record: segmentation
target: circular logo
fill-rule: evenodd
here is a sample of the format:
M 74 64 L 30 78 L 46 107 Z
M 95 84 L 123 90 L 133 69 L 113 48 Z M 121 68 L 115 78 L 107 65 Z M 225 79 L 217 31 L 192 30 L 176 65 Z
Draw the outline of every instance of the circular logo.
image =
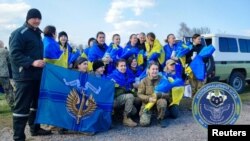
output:
M 223 125 L 234 124 L 237 120 L 239 117 L 241 110 L 241 101 L 239 96 L 235 89 L 230 86 L 227 84 L 219 82 L 212 82 L 214 83 L 209 83 L 205 85 L 195 94 L 192 105 L 193 116 L 198 123 L 204 127 L 207 128 L 208 125 Z

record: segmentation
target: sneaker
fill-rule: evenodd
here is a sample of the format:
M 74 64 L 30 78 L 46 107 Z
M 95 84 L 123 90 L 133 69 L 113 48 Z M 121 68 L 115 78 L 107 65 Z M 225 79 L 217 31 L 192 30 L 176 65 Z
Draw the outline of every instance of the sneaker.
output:
M 161 128 L 165 128 L 169 125 L 169 121 L 165 119 L 161 120 L 160 119 L 159 123 L 161 127 Z
M 52 134 L 52 132 L 48 130 L 45 130 L 41 128 L 40 128 L 35 132 L 31 132 L 31 136 L 39 136 L 48 135 Z

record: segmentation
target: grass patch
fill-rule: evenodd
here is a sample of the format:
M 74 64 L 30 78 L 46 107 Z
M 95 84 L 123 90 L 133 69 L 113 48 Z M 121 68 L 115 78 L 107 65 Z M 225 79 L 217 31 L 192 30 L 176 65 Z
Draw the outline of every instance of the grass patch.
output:
M 240 93 L 241 100 L 243 103 L 250 104 L 250 86 L 248 85 L 245 90 L 241 95 Z
M 12 114 L 10 108 L 7 103 L 5 99 L 5 98 L 4 94 L 0 94 L 0 129 L 3 129 L 5 127 L 12 127 Z

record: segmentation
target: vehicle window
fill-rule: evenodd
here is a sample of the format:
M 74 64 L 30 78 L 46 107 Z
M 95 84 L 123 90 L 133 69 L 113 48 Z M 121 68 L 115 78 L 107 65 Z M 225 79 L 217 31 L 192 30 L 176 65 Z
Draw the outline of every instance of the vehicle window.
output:
M 248 52 L 248 40 L 244 39 L 239 39 L 239 44 L 241 53 L 242 52 Z M 250 51 L 250 50 L 249 49 L 249 51 Z
M 208 46 L 212 44 L 212 39 L 211 38 L 209 39 L 205 39 L 205 41 L 207 45 Z
M 220 37 L 219 40 L 219 50 L 222 52 L 238 52 L 238 50 L 237 43 L 235 38 L 230 38 Z

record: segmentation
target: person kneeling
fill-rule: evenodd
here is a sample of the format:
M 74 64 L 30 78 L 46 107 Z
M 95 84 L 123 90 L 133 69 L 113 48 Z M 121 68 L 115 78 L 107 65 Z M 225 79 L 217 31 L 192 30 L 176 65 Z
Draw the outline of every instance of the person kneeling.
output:
M 132 84 L 133 80 L 129 78 L 126 72 L 126 60 L 122 59 L 118 61 L 116 65 L 116 70 L 113 71 L 111 75 L 108 76 L 108 78 L 114 81 L 116 86 L 115 87 L 115 95 L 114 106 L 115 108 L 120 107 L 124 105 L 125 106 L 123 114 L 123 124 L 130 127 L 134 127 L 137 126 L 137 123 L 133 121 L 130 117 L 132 115 L 136 114 L 136 110 L 137 111 L 134 105 L 133 104 L 135 99 L 133 94 L 132 93 Z
M 142 105 L 140 111 L 140 125 L 143 126 L 148 126 L 150 125 L 152 113 L 155 108 L 156 107 L 157 109 L 157 118 L 161 126 L 162 127 L 166 127 L 168 123 L 167 122 L 164 118 L 165 118 L 165 113 L 167 105 L 167 101 L 165 95 L 159 96 L 158 97 L 155 93 L 154 95 L 154 89 L 160 81 L 162 76 L 158 75 L 159 71 L 159 67 L 158 63 L 154 62 L 152 62 L 148 65 L 147 72 L 147 77 L 142 80 L 139 85 L 138 90 L 138 96 L 142 101 Z M 155 107 L 154 105 L 156 102 L 156 106 Z

